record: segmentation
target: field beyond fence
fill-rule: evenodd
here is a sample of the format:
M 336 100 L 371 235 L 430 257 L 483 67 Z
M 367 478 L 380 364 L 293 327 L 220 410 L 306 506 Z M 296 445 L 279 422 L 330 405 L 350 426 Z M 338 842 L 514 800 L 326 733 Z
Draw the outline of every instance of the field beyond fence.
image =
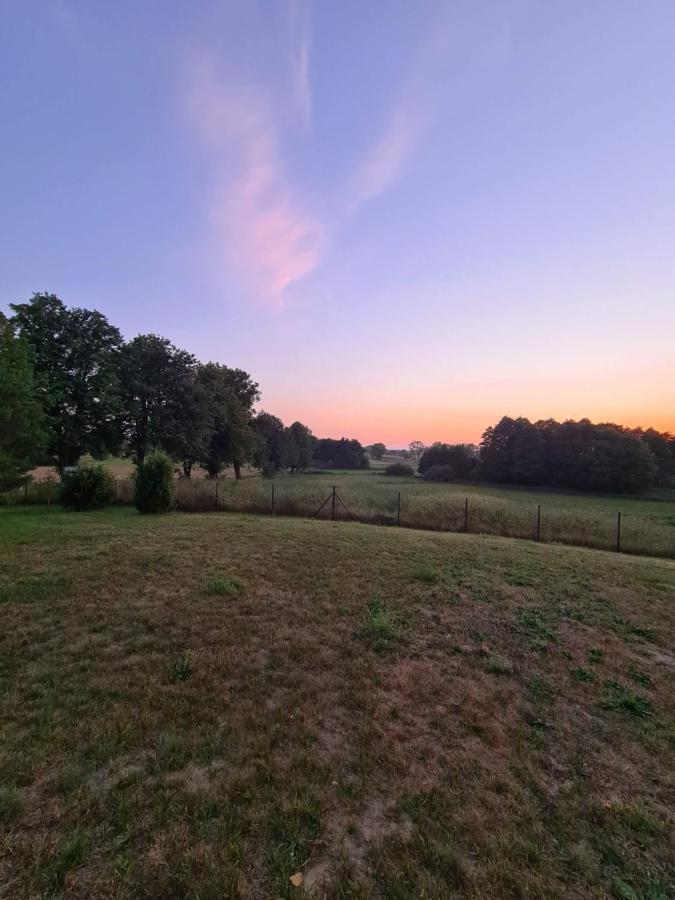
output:
M 458 484 L 451 493 L 442 487 L 408 481 L 400 484 L 356 477 L 342 480 L 334 487 L 330 475 L 319 478 L 300 475 L 269 480 L 250 476 L 239 481 L 227 477 L 216 480 L 178 478 L 175 483 L 176 509 L 184 511 L 229 511 L 354 521 L 427 530 L 494 535 L 675 559 L 675 518 L 667 515 L 660 516 L 630 512 L 632 499 L 626 499 L 624 509 L 604 509 L 576 504 L 566 505 L 562 496 L 558 502 L 527 502 L 527 492 L 519 492 L 517 500 L 471 492 L 463 495 Z M 58 501 L 58 485 L 51 480 L 33 482 L 4 498 L 5 502 L 50 504 Z M 133 477 L 116 477 L 115 482 L 115 504 L 131 505 L 133 501 Z

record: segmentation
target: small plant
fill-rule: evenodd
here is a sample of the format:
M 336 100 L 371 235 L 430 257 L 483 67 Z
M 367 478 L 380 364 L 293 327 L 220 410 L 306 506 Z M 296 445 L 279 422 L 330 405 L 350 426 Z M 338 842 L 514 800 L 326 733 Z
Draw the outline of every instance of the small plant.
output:
M 60 493 L 60 501 L 65 509 L 73 511 L 86 511 L 102 509 L 113 502 L 114 494 L 114 480 L 111 474 L 101 465 L 84 465 L 79 467 L 74 471 L 64 476 Z
M 440 579 L 439 573 L 431 566 L 427 564 L 419 564 L 413 571 L 412 575 L 415 580 L 428 584 L 436 584 Z
M 403 463 L 395 463 L 385 467 L 385 475 L 389 476 L 406 477 L 411 477 L 414 475 L 414 471 L 412 467 Z
M 604 654 L 602 650 L 597 648 L 590 648 L 588 655 L 588 660 L 590 664 L 597 664 L 601 662 L 603 658 Z
M 593 681 L 593 676 L 591 672 L 587 669 L 583 667 L 574 667 L 569 669 L 570 675 L 573 680 L 580 682 L 589 682 Z
M 404 619 L 400 614 L 392 610 L 384 603 L 378 600 L 374 600 L 367 603 L 364 614 L 364 623 L 360 634 L 370 641 L 377 652 L 381 652 L 391 649 L 392 645 L 399 639 L 404 625 Z
M 600 703 L 600 707 L 605 710 L 626 712 L 636 717 L 641 718 L 651 715 L 651 704 L 648 699 L 632 693 L 623 686 L 614 681 L 610 681 L 605 684 L 608 690 L 608 696 Z
M 243 584 L 235 578 L 227 576 L 218 576 L 209 584 L 209 593 L 222 597 L 233 598 L 241 596 L 245 593 L 245 588 Z
M 487 671 L 493 674 L 509 676 L 514 674 L 514 667 L 512 661 L 504 656 L 497 654 L 492 654 L 487 661 Z
M 167 455 L 160 451 L 155 451 L 147 456 L 143 463 L 138 466 L 135 480 L 134 503 L 139 512 L 149 514 L 169 512 L 173 505 L 173 464 Z
M 0 826 L 8 826 L 15 823 L 21 817 L 22 807 L 21 799 L 19 793 L 15 787 L 7 785 L 8 786 L 0 786 Z
M 188 680 L 192 674 L 191 655 L 189 651 L 186 651 L 175 661 L 170 670 L 170 677 L 172 682 L 182 682 Z
M 649 687 L 652 685 L 652 681 L 651 677 L 637 670 L 634 666 L 630 666 L 628 672 L 629 677 L 636 683 L 644 687 Z

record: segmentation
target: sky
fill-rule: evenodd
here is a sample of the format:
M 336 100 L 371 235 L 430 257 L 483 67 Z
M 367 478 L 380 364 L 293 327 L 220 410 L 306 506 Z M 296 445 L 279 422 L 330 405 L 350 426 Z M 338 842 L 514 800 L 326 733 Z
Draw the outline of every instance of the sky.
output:
M 199 0 L 0 0 L 0 310 L 39 291 L 56 292 L 67 305 L 100 309 L 129 339 L 139 333 L 159 333 L 201 358 L 247 369 L 261 385 L 261 407 L 289 423 L 298 418 L 320 436 L 349 436 L 398 448 L 413 440 L 474 441 L 502 415 L 589 419 L 675 430 L 675 4 L 670 0 L 414 0 Z

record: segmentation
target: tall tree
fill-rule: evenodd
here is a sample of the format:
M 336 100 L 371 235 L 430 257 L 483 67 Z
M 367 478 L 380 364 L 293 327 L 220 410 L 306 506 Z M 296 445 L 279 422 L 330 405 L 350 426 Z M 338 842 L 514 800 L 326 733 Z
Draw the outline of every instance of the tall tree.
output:
M 285 430 L 284 451 L 284 466 L 288 468 L 293 472 L 298 469 L 303 469 L 311 465 L 313 449 L 313 437 L 309 428 L 297 420 Z
M 44 438 L 42 427 L 42 409 L 38 400 L 30 349 L 25 340 L 17 337 L 9 321 L 0 312 L 0 490 L 5 490 L 20 484 L 26 471 L 41 449 Z
M 371 458 L 377 460 L 381 460 L 386 452 L 387 449 L 384 443 L 380 442 L 376 442 L 370 446 L 369 451 Z
M 173 448 L 180 458 L 184 457 L 185 437 L 189 435 L 192 424 L 189 401 L 193 394 L 196 359 L 192 354 L 176 347 L 166 339 L 154 334 L 138 335 L 120 350 L 118 371 L 123 407 L 123 429 L 128 449 L 140 466 L 149 450 Z
M 34 356 L 37 385 L 42 406 L 44 410 L 48 453 L 52 455 L 61 471 L 67 466 L 75 465 L 82 454 L 88 452 L 96 456 L 107 450 L 115 449 L 119 442 L 118 422 L 119 400 L 114 365 L 115 355 L 121 345 L 121 334 L 100 312 L 78 308 L 68 309 L 56 295 L 43 293 L 34 295 L 28 303 L 10 305 L 14 312 L 13 323 L 18 333 L 31 347 Z
M 259 397 L 258 386 L 245 371 L 213 363 L 208 363 L 199 367 L 198 381 L 207 393 L 212 422 L 212 428 L 207 448 L 201 461 L 211 477 L 217 477 L 224 466 L 230 464 L 234 467 L 236 478 L 241 478 L 241 465 L 253 457 L 256 446 L 256 439 L 251 426 L 253 404 Z
M 415 458 L 418 465 L 419 465 L 422 454 L 425 448 L 423 442 L 419 441 L 412 441 L 409 445 L 409 451 L 411 455 Z
M 284 456 L 284 444 L 285 430 L 283 422 L 275 416 L 261 410 L 252 420 L 252 428 L 257 439 L 257 443 L 254 449 L 253 461 L 256 466 L 262 470 L 264 474 L 272 473 L 279 470 L 283 466 Z

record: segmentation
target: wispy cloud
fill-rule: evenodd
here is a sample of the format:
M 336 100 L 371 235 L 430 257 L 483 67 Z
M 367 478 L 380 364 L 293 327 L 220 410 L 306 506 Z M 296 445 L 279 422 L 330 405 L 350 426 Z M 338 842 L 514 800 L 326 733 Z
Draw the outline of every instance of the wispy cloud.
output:
M 310 130 L 312 118 L 312 95 L 310 74 L 311 54 L 309 23 L 309 11 L 305 3 L 300 0 L 289 0 L 290 6 L 289 12 L 290 24 L 290 64 L 294 102 L 297 114 L 306 130 Z
M 320 260 L 323 243 L 323 228 L 304 206 L 288 180 L 281 157 L 278 135 L 269 99 L 260 89 L 227 81 L 218 72 L 212 61 L 202 58 L 193 67 L 189 102 L 190 112 L 214 164 L 216 176 L 211 209 L 216 253 L 229 271 L 235 271 L 246 286 L 275 306 L 283 305 L 284 293 L 289 286 L 313 270 Z
M 390 188 L 404 172 L 405 168 L 426 132 L 431 116 L 434 86 L 440 67 L 446 56 L 452 33 L 451 11 L 449 7 L 434 22 L 416 52 L 406 75 L 399 86 L 398 92 L 379 135 L 366 153 L 353 176 L 347 192 L 347 207 L 351 211 Z

